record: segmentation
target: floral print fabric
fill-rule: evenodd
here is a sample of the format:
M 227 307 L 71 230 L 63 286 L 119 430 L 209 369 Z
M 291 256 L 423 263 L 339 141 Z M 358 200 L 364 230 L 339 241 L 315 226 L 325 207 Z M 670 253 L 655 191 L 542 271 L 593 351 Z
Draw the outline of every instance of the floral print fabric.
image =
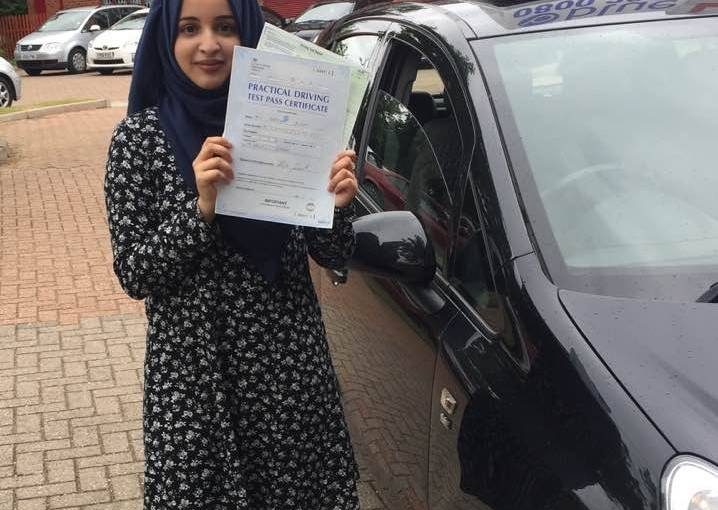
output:
M 173 152 L 162 131 L 155 107 L 127 117 L 114 132 L 108 156 L 105 189 L 115 271 L 124 290 L 135 299 L 145 299 L 148 327 L 145 364 L 144 437 L 146 463 L 144 509 L 355 510 L 359 508 L 356 486 L 357 472 L 317 299 L 310 276 L 307 253 L 324 267 L 341 268 L 354 250 L 354 236 L 349 218 L 352 207 L 336 211 L 333 230 L 294 227 L 282 256 L 282 275 L 273 283 L 268 283 L 242 255 L 225 246 L 215 226 L 203 222 L 196 212 L 196 194 L 188 190 L 175 166 Z

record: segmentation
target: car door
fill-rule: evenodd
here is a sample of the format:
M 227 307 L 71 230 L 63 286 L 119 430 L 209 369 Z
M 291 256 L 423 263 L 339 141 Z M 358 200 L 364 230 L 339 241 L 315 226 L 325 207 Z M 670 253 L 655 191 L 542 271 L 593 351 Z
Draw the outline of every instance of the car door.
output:
M 398 24 L 390 26 L 378 21 L 349 24 L 335 31 L 331 44 L 334 51 L 371 67 L 370 34 L 380 38 L 379 29 L 390 32 L 387 42 L 374 54 L 375 68 L 371 89 L 355 128 L 360 187 L 357 203 L 358 217 L 381 211 L 410 210 L 420 218 L 432 242 L 438 269 L 432 282 L 426 287 L 412 286 L 350 270 L 344 285 L 336 287 L 324 282 L 320 288 L 325 321 L 354 442 L 363 444 L 358 453 L 368 455 L 359 461 L 367 470 L 388 509 L 428 509 L 428 481 L 432 386 L 439 337 L 457 312 L 446 296 L 450 240 L 457 228 L 454 213 L 457 184 L 466 170 L 471 147 L 462 141 L 473 140 L 472 126 L 460 124 L 455 113 L 466 111 L 463 94 L 457 93 L 455 75 L 441 48 L 424 36 Z

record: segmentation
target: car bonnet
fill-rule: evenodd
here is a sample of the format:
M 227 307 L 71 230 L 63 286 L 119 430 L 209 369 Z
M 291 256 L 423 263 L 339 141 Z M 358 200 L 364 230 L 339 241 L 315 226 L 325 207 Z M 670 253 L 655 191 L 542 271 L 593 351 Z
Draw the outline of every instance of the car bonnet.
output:
M 698 454 L 718 462 L 718 324 L 718 309 L 716 304 L 649 301 L 586 294 L 560 289 L 559 296 L 564 307 L 586 339 L 631 396 L 678 451 Z

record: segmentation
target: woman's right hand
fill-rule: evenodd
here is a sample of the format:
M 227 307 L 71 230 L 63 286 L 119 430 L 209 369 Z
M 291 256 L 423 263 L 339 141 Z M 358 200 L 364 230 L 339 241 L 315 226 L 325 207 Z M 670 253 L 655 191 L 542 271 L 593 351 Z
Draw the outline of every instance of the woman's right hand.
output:
M 233 178 L 231 147 L 231 143 L 222 137 L 207 137 L 199 153 L 193 162 L 193 166 L 198 194 L 198 206 L 205 221 L 211 223 L 214 219 L 217 194 L 217 185 L 222 184 L 228 184 Z

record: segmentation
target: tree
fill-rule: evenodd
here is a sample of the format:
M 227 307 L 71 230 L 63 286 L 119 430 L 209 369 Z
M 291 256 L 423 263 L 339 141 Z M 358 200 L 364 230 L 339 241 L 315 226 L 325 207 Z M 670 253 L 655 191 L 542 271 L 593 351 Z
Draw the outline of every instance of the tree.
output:
M 0 16 L 7 15 L 19 15 L 28 13 L 27 0 L 0 0 Z

